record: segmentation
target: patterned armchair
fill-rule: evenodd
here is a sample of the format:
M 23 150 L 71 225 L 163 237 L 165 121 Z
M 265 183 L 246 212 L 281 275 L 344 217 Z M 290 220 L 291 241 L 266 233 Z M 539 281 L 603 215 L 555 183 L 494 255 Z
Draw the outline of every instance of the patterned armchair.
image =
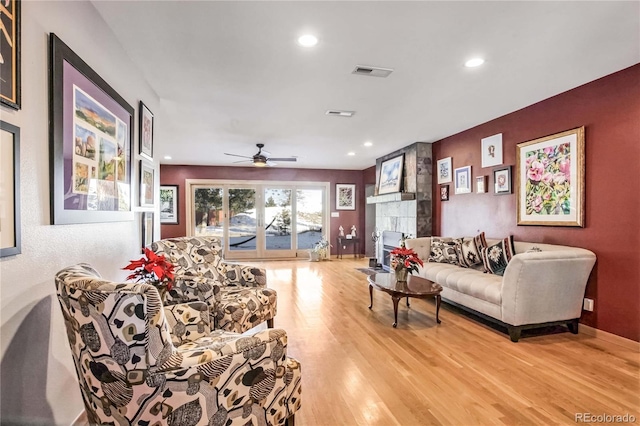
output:
M 115 283 L 103 280 L 90 265 L 80 264 L 63 269 L 56 275 L 55 282 L 83 400 L 90 424 L 166 424 L 174 426 L 197 425 L 272 425 L 293 424 L 294 413 L 301 407 L 300 390 L 301 369 L 298 361 L 286 356 L 287 336 L 284 330 L 270 329 L 246 336 L 221 330 L 211 332 L 209 328 L 209 310 L 206 303 L 196 302 L 163 307 L 156 289 L 148 284 Z
M 161 240 L 152 243 L 151 249 L 158 254 L 165 255 L 175 266 L 176 284 L 167 297 L 167 304 L 194 301 L 206 301 L 210 306 L 215 328 L 242 333 L 266 321 L 269 328 L 273 328 L 273 320 L 277 312 L 277 292 L 266 287 L 266 271 L 261 268 L 224 262 L 220 240 L 215 237 L 180 237 Z

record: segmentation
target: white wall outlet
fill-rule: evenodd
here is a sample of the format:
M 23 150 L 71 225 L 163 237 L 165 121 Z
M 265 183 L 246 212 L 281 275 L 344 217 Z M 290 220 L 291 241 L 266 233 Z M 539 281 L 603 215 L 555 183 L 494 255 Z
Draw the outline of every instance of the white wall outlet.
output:
M 594 299 L 584 298 L 583 305 L 583 310 L 593 312 L 594 310 Z
M 340 212 L 331 212 L 331 217 L 340 217 Z

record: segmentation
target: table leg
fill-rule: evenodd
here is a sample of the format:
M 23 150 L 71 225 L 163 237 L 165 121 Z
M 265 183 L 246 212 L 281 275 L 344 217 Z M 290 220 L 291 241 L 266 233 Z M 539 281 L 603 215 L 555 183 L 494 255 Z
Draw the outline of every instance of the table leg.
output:
M 372 309 L 373 301 L 373 287 L 370 283 L 369 285 L 370 300 L 370 304 L 369 309 Z
M 407 307 L 410 307 L 409 298 L 408 296 L 406 299 L 406 303 Z
M 440 295 L 436 295 L 435 297 L 436 301 L 436 320 L 439 325 L 441 322 L 441 320 L 439 318 L 439 313 L 441 301 L 441 297 Z
M 393 303 L 394 307 L 394 320 L 393 327 L 396 328 L 397 326 L 397 317 L 398 307 L 398 303 L 401 298 L 402 297 L 392 296 Z

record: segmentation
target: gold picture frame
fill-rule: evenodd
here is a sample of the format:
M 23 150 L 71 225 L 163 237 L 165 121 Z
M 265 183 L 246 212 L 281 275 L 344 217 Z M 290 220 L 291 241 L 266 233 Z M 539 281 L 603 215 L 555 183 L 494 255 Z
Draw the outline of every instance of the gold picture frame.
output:
M 517 225 L 561 226 L 584 227 L 585 171 L 585 130 L 584 126 L 522 143 L 517 145 L 516 160 L 517 220 Z

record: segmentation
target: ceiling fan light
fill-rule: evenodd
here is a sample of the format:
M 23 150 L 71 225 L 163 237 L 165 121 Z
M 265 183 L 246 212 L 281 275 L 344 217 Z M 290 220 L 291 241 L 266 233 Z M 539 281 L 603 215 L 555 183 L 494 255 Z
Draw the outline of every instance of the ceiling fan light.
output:
M 259 167 L 264 167 L 267 165 L 267 161 L 264 159 L 260 158 L 256 158 L 255 160 L 254 158 L 254 166 Z

